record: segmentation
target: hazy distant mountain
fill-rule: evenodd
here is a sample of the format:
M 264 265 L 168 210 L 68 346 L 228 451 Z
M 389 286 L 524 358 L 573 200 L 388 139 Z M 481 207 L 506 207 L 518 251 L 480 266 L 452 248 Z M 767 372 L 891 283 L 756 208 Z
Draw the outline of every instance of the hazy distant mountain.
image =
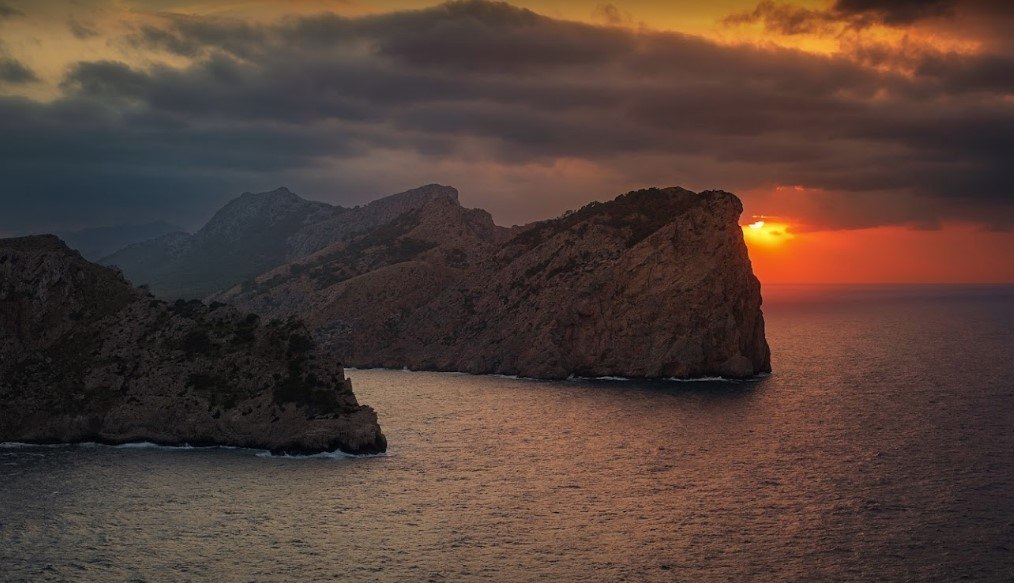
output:
M 95 261 L 131 244 L 155 238 L 169 233 L 184 231 L 180 227 L 161 221 L 151 223 L 88 228 L 58 234 L 70 247 L 76 249 L 87 259 Z
M 594 203 L 557 219 L 512 229 L 495 226 L 486 211 L 462 208 L 454 198 L 435 199 L 384 224 L 268 272 L 217 297 L 246 309 L 272 316 L 298 315 L 306 320 L 322 343 L 350 365 L 510 374 L 548 378 L 579 376 L 677 377 L 713 376 L 748 377 L 771 369 L 761 310 L 760 284 L 752 272 L 738 220 L 743 206 L 735 195 L 719 191 L 696 193 L 678 187 L 631 192 L 607 203 Z
M 269 449 L 279 453 L 315 453 L 339 449 L 351 453 L 377 453 L 387 448 L 373 409 L 359 404 L 339 362 L 321 351 L 299 321 L 268 322 L 226 306 L 181 301 L 171 304 L 156 300 L 128 284 L 116 270 L 90 263 L 52 235 L 0 240 L 0 441 L 41 443 L 90 441 L 108 443 L 148 441 L 170 445 L 223 445 Z
M 454 188 L 431 185 L 381 199 L 363 207 L 346 208 L 303 199 L 285 188 L 263 193 L 244 193 L 219 210 L 207 224 L 194 234 L 174 233 L 128 246 L 102 259 L 100 263 L 118 266 L 134 284 L 147 284 L 156 295 L 169 298 L 203 298 L 357 233 L 375 227 L 435 197 L 458 197 Z

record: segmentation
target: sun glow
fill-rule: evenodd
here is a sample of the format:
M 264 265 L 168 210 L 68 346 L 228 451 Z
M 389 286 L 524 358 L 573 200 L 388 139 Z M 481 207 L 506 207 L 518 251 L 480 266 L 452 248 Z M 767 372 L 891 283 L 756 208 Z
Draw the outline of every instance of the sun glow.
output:
M 795 235 L 790 232 L 790 225 L 783 222 L 775 222 L 767 220 L 758 220 L 742 227 L 745 240 L 749 247 L 777 248 L 782 246 L 789 241 L 795 238 Z

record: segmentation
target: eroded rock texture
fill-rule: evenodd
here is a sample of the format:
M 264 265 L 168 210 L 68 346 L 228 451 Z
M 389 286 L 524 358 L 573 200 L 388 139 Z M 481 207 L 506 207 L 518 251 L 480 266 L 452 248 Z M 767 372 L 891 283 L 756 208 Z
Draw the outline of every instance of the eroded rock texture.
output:
M 198 301 L 167 303 L 129 285 L 116 270 L 89 263 L 52 235 L 0 240 L 0 441 L 47 443 L 91 441 L 109 443 L 148 441 L 162 444 L 221 445 L 269 449 L 274 452 L 303 454 L 339 450 L 350 453 L 377 453 L 387 448 L 373 409 L 359 405 L 340 364 L 323 356 L 303 324 L 293 319 L 262 322 L 261 318 L 221 304 L 206 305 Z
M 737 197 L 721 190 L 696 193 L 679 188 L 634 191 L 605 203 L 594 203 L 560 218 L 509 229 L 495 226 L 486 211 L 462 208 L 455 197 L 434 197 L 390 222 L 282 266 L 217 296 L 242 308 L 277 317 L 297 315 L 306 320 L 322 344 L 350 365 L 510 374 L 543 378 L 578 376 L 616 376 L 649 378 L 719 376 L 742 378 L 770 370 L 769 350 L 764 335 L 760 286 L 752 271 L 738 220 L 743 208 Z

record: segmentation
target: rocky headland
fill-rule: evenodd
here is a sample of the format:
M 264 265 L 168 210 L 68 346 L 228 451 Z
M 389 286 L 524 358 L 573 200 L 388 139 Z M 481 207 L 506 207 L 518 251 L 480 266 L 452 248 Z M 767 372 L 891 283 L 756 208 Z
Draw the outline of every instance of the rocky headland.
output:
M 305 320 L 320 343 L 351 366 L 509 374 L 540 378 L 615 376 L 639 378 L 750 377 L 770 370 L 770 356 L 764 333 L 760 285 L 752 270 L 738 220 L 743 208 L 737 196 L 723 191 L 694 192 L 680 188 L 650 189 L 631 192 L 605 203 L 593 203 L 560 217 L 510 229 L 496 226 L 486 211 L 461 207 L 455 191 L 431 187 L 431 196 L 402 207 L 405 211 L 386 222 L 332 239 L 333 244 L 310 247 L 315 250 L 212 297 L 270 317 L 297 316 Z
M 54 236 L 36 236 L 0 240 L 0 442 L 56 443 L 93 442 L 112 444 L 145 441 L 166 445 L 217 445 L 267 449 L 275 453 L 306 454 L 334 451 L 361 454 L 384 452 L 387 443 L 372 409 L 358 403 L 341 365 L 329 355 L 325 357 L 305 326 L 294 318 L 270 320 L 222 304 L 187 301 L 165 302 L 126 282 L 117 270 L 90 263 Z

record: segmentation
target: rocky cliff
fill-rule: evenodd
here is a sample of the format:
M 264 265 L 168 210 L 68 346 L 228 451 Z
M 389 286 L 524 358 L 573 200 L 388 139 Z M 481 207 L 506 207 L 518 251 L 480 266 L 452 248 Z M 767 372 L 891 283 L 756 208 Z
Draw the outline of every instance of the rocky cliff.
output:
M 509 374 L 546 378 L 576 376 L 619 376 L 647 378 L 721 376 L 743 378 L 771 370 L 764 330 L 759 282 L 753 274 L 738 221 L 743 206 L 735 195 L 719 191 L 696 193 L 680 188 L 634 191 L 607 203 L 595 203 L 556 219 L 509 230 L 494 226 L 486 212 L 461 208 L 456 199 L 436 199 L 385 225 L 260 276 L 248 285 L 236 287 L 220 296 L 247 309 L 275 316 L 299 315 L 309 322 L 317 339 L 352 365 Z
M 129 285 L 116 270 L 89 263 L 54 236 L 0 239 L 0 441 L 44 443 L 92 441 L 106 443 L 149 441 L 164 444 L 225 445 L 266 449 L 280 453 L 313 453 L 338 450 L 351 453 L 383 452 L 387 446 L 373 410 L 358 403 L 340 365 L 323 356 L 304 326 L 295 319 L 262 322 L 260 317 L 220 304 L 206 305 L 198 301 L 167 303 Z

